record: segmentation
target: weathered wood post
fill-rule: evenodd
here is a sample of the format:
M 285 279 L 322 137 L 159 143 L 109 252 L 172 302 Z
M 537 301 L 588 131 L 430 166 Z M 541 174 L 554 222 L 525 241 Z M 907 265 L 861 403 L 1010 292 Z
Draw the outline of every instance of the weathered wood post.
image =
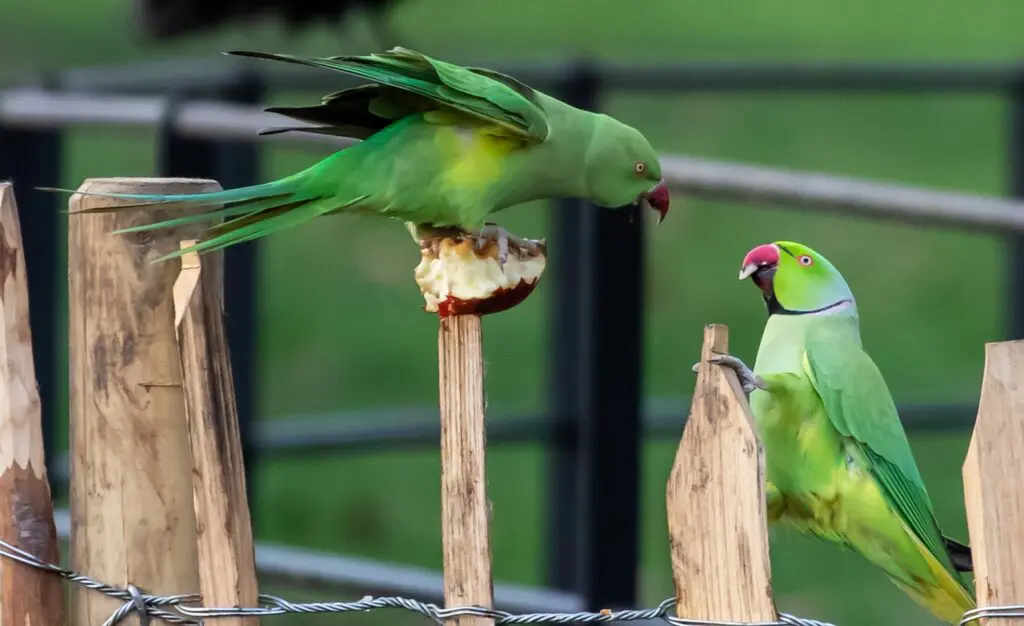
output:
M 69 220 L 70 398 L 72 569 L 116 586 L 133 584 L 145 593 L 167 595 L 198 592 L 199 584 L 195 514 L 193 510 L 192 468 L 171 288 L 180 271 L 179 261 L 149 262 L 178 248 L 183 232 L 174 229 L 125 235 L 110 234 L 116 229 L 166 219 L 184 208 L 108 210 L 131 201 L 75 194 L 71 199 Z M 115 178 L 87 180 L 77 189 L 82 192 L 151 194 L 208 192 L 221 189 L 216 181 L 196 179 Z M 101 625 L 121 603 L 77 585 L 72 594 L 74 626 Z M 137 626 L 138 615 L 131 615 L 124 623 Z
M 181 273 L 174 285 L 174 304 L 192 460 L 193 497 L 197 524 L 199 579 L 203 605 L 209 607 L 256 607 L 258 598 L 254 548 L 233 382 L 223 316 L 223 253 L 216 252 L 200 257 L 192 251 L 182 256 Z M 219 618 L 227 626 L 257 626 L 257 617 Z M 194 244 L 193 239 L 180 242 L 183 248 Z
M 481 320 L 479 316 L 470 314 L 443 318 L 440 323 L 438 344 L 439 361 L 441 430 L 443 562 L 446 606 L 477 605 L 489 608 L 493 607 L 493 587 L 486 476 L 486 455 L 484 373 Z M 461 626 L 473 626 L 493 622 L 482 618 L 464 617 L 454 621 Z
M 506 310 L 520 303 L 533 291 L 543 272 L 545 262 L 543 242 L 517 241 L 510 242 L 510 255 L 504 267 L 498 264 L 498 244 L 492 240 L 476 251 L 472 239 L 458 237 L 421 239 L 421 261 L 414 274 L 426 301 L 425 310 L 440 315 L 438 342 L 441 433 L 443 563 L 445 607 L 474 605 L 493 609 L 492 561 L 489 533 L 489 501 L 487 496 L 484 369 L 481 316 Z M 485 626 L 493 623 L 493 619 L 468 616 L 451 619 L 457 626 Z
M 0 538 L 51 564 L 59 564 L 58 546 L 50 491 L 46 470 L 41 417 L 41 405 L 35 374 L 29 314 L 28 287 L 18 214 L 12 185 L 0 182 L 0 317 L 4 326 L 0 332 L 0 493 L 5 504 L 0 509 Z M 32 625 L 65 626 L 66 620 L 62 581 L 53 574 L 6 559 L 0 559 L 0 622 L 3 626 Z
M 708 621 L 769 622 L 777 620 L 772 594 L 766 511 L 763 452 L 745 396 L 733 370 L 707 362 L 713 353 L 728 353 L 728 329 L 720 324 L 705 327 L 701 359 L 691 409 L 667 484 L 666 499 L 673 575 L 676 592 L 677 617 Z
M 1020 564 L 1024 549 L 1024 487 L 1021 482 L 1024 472 L 1024 341 L 986 343 L 984 372 L 977 417 L 963 470 L 966 511 L 972 552 L 978 610 L 983 613 L 986 607 L 1024 604 L 1024 571 Z M 1008 617 L 991 617 L 980 621 L 989 626 L 1011 626 L 1020 622 Z

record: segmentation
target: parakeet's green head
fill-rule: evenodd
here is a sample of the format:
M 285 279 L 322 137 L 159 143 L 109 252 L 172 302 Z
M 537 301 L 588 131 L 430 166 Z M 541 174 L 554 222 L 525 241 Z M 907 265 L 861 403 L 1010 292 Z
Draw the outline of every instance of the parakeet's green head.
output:
M 599 206 L 611 208 L 641 203 L 660 213 L 659 222 L 668 214 L 670 200 L 670 194 L 662 179 L 661 167 L 655 149 L 639 131 L 606 115 L 598 114 L 595 130 L 587 147 L 584 159 L 586 173 L 585 182 L 587 198 Z
M 854 305 L 854 296 L 846 281 L 837 269 L 821 254 L 802 244 L 786 241 L 777 241 L 772 243 L 760 245 L 750 250 L 744 258 L 739 276 L 740 281 L 749 277 L 761 291 L 770 315 L 775 314 L 793 315 L 821 312 L 847 304 Z

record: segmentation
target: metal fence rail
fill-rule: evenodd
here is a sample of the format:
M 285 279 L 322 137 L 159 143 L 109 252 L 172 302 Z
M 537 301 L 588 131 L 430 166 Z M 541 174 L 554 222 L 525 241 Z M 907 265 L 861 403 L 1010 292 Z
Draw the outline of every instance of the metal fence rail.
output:
M 576 201 L 566 201 L 550 215 L 554 221 L 550 267 L 551 311 L 548 411 L 494 421 L 492 441 L 547 441 L 549 452 L 548 524 L 549 585 L 575 594 L 584 609 L 635 605 L 641 435 L 677 435 L 685 412 L 684 403 L 642 403 L 640 395 L 643 262 L 642 221 L 629 222 L 625 212 L 603 211 Z M 28 266 L 33 328 L 54 329 L 60 312 L 53 297 L 66 279 L 60 260 L 59 213 L 65 198 L 23 189 L 61 184 L 63 130 L 74 125 L 129 127 L 158 133 L 159 175 L 211 177 L 231 188 L 260 181 L 257 155 L 262 141 L 304 143 L 316 151 L 342 145 L 337 139 L 292 134 L 259 138 L 254 131 L 283 123 L 256 108 L 267 89 L 337 89 L 348 80 L 331 72 L 220 58 L 79 69 L 53 74 L 33 86 L 0 91 L 0 177 L 13 178 L 19 192 Z M 668 93 L 798 93 L 847 92 L 996 94 L 1008 102 L 1009 193 L 1016 198 L 1024 197 L 1024 64 L 905 65 L 806 63 L 766 64 L 701 63 L 646 66 L 572 60 L 559 64 L 525 65 L 473 62 L 504 71 L 584 109 L 601 109 L 601 97 L 610 90 Z M 665 155 L 664 169 L 673 189 L 697 197 L 793 207 L 1007 234 L 1012 246 L 1008 277 L 1009 336 L 1024 337 L 1024 202 L 833 176 Z M 262 452 L 278 454 L 364 449 L 375 443 L 415 445 L 437 439 L 435 411 L 414 409 L 392 424 L 341 423 L 351 416 L 253 423 L 253 395 L 255 266 L 258 245 L 244 244 L 226 251 L 226 264 L 233 277 L 225 296 L 245 459 L 250 469 Z M 52 451 L 53 397 L 66 376 L 56 368 L 54 333 L 36 332 L 36 369 L 41 391 L 51 477 L 66 475 L 66 460 Z M 901 407 L 908 428 L 956 428 L 970 424 L 974 407 Z M 612 324 L 605 316 L 618 296 L 602 286 L 633 284 L 636 306 L 619 313 Z M 621 251 L 613 264 L 596 252 L 607 247 Z M 610 499 L 622 504 L 610 510 L 600 504 Z

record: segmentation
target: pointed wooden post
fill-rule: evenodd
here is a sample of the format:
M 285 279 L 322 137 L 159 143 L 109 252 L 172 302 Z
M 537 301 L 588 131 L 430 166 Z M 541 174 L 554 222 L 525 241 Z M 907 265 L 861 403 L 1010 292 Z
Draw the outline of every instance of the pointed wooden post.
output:
M 257 607 L 258 593 L 252 532 L 231 367 L 223 317 L 223 255 L 217 251 L 201 258 L 192 251 L 182 256 L 182 271 L 174 285 L 174 303 L 192 461 L 193 496 L 197 525 L 199 578 L 203 607 Z M 220 619 L 225 626 L 258 626 L 257 617 L 229 617 Z M 182 248 L 195 244 L 194 239 L 181 242 Z
M 196 528 L 192 487 L 192 467 L 171 288 L 180 271 L 180 261 L 149 262 L 178 249 L 183 232 L 176 229 L 121 235 L 111 234 L 118 229 L 184 214 L 184 207 L 108 210 L 130 201 L 94 196 L 73 195 L 71 199 L 68 232 L 69 293 L 72 570 L 112 584 L 133 584 L 147 594 L 168 595 L 197 593 L 199 587 Z M 78 190 L 105 193 L 172 194 L 218 191 L 221 187 L 212 180 L 182 179 L 115 178 L 86 180 Z M 76 585 L 72 591 L 74 626 L 101 625 L 122 602 Z M 137 614 L 124 619 L 125 626 L 139 625 Z
M 1024 384 L 1024 341 L 986 343 L 984 372 L 977 418 L 963 469 L 965 500 L 972 552 L 978 608 L 1024 604 L 1024 571 L 1020 564 L 1024 548 Z M 1009 618 L 991 618 L 980 622 L 992 626 L 1014 626 L 1020 622 Z
M 41 404 L 35 375 L 29 314 L 28 287 L 18 214 L 12 184 L 0 183 L 0 365 L 0 497 L 4 503 L 0 508 L 0 538 L 51 564 L 59 564 L 58 546 L 49 484 L 46 471 L 41 418 Z M 0 557 L 0 626 L 29 625 L 65 626 L 66 622 L 62 580 L 50 573 Z
M 734 372 L 728 368 L 707 362 L 712 352 L 728 353 L 728 335 L 726 326 L 710 325 L 705 328 L 701 359 L 690 413 L 667 484 L 666 499 L 677 617 L 709 621 L 766 622 L 777 620 L 772 596 L 766 512 L 763 452 L 746 399 Z

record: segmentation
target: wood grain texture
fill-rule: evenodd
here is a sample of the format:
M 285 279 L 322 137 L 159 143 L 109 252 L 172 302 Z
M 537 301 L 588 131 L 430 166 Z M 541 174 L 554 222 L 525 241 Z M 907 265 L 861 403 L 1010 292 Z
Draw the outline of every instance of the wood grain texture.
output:
M 59 564 L 59 553 L 50 490 L 46 471 L 41 418 L 41 404 L 35 375 L 29 314 L 28 286 L 18 214 L 12 185 L 0 182 L 0 316 L 3 326 L 0 336 L 0 497 L 6 505 L 0 507 L 0 538 L 50 563 Z M 62 580 L 55 575 L 6 559 L 0 559 L 0 626 L 65 626 L 66 620 Z
M 1020 555 L 1024 553 L 1024 489 L 1020 480 L 1024 473 L 1024 341 L 986 343 L 984 373 L 976 422 L 963 469 L 965 500 L 973 562 L 978 607 L 1024 604 L 1024 571 L 1020 564 Z M 983 622 L 991 626 L 1009 626 L 1020 623 L 1012 619 L 991 619 Z
M 489 507 L 486 485 L 486 455 L 484 373 L 481 318 L 473 315 L 447 317 L 440 320 L 439 339 L 440 414 L 441 420 L 442 510 L 443 558 L 445 602 L 447 607 L 473 605 L 493 608 L 493 590 L 489 528 Z M 450 621 L 459 626 L 482 626 L 493 623 L 492 619 L 476 617 L 460 617 Z
M 777 620 L 772 594 L 764 481 L 763 451 L 748 404 L 733 370 L 707 362 L 712 352 L 728 353 L 728 334 L 725 325 L 705 326 L 703 347 L 691 409 L 666 487 L 666 501 L 677 616 L 699 620 L 754 622 Z
M 76 195 L 71 197 L 68 231 L 69 294 L 72 569 L 120 587 L 132 583 L 146 593 L 165 595 L 198 592 L 199 585 L 189 443 L 173 309 L 172 286 L 180 271 L 180 261 L 149 262 L 178 248 L 178 241 L 193 234 L 176 229 L 127 235 L 112 235 L 113 230 L 184 214 L 174 207 L 76 214 L 80 210 L 130 203 L 124 200 Z M 86 180 L 78 190 L 107 193 L 194 193 L 220 190 L 215 180 L 118 178 Z M 100 625 L 121 603 L 76 585 L 72 594 L 74 626 Z M 135 626 L 140 622 L 134 613 L 121 624 Z
M 203 606 L 210 607 L 256 607 L 259 600 L 250 514 L 245 485 L 245 473 L 232 374 L 223 316 L 223 253 L 215 252 L 200 257 L 194 253 L 183 254 L 181 273 L 174 286 L 174 302 L 193 467 L 193 492 L 197 529 L 199 578 Z M 257 617 L 229 617 L 216 620 L 227 626 L 257 626 Z M 194 239 L 181 242 L 182 248 L 195 244 Z

